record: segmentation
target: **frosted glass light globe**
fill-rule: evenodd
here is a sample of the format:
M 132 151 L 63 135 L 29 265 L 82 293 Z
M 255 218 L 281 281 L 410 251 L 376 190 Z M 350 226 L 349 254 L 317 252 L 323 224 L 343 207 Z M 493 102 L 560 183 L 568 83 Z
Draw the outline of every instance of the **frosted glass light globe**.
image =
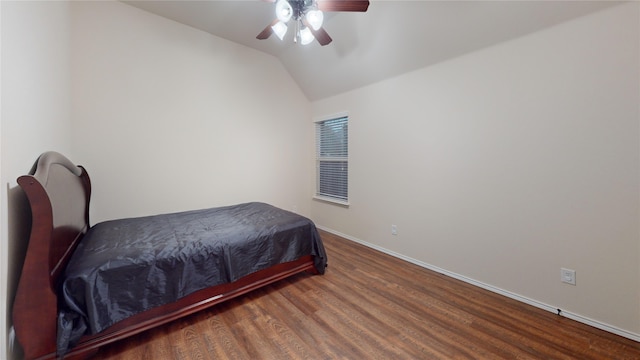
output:
M 280 21 L 284 23 L 288 22 L 291 18 L 293 14 L 293 9 L 289 2 L 285 0 L 278 0 L 276 4 L 276 16 Z
M 307 26 L 300 31 L 300 41 L 302 45 L 306 45 L 310 43 L 315 39 L 311 31 Z
M 321 28 L 323 23 L 323 15 L 322 11 L 318 10 L 311 10 L 306 13 L 306 18 L 310 26 L 315 30 L 317 30 Z

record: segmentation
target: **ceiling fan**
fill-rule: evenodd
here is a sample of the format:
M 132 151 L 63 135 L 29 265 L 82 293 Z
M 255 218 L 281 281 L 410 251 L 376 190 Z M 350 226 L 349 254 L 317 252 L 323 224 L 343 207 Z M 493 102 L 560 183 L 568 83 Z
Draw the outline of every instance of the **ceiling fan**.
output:
M 263 31 L 258 34 L 256 38 L 261 40 L 269 38 L 271 34 L 275 34 L 282 41 L 288 29 L 287 23 L 292 22 L 295 27 L 295 32 L 294 41 L 299 42 L 303 45 L 309 44 L 315 39 L 323 46 L 331 43 L 332 39 L 322 27 L 323 18 L 324 18 L 323 12 L 337 12 L 341 11 L 358 12 L 366 12 L 369 5 L 369 0 L 262 0 L 265 1 L 275 3 L 275 8 L 276 18 Z

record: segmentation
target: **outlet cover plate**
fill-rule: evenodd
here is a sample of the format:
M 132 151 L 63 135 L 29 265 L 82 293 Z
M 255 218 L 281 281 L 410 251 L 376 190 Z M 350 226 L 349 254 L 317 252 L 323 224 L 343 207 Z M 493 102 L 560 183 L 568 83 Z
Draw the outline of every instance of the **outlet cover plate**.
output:
M 561 281 L 568 284 L 572 285 L 576 285 L 576 274 L 575 270 L 565 268 L 561 268 Z

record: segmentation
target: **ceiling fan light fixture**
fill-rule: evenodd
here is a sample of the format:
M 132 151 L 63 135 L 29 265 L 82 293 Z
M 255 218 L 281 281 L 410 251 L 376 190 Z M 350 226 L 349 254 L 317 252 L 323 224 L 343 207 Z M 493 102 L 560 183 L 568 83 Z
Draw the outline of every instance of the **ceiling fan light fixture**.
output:
M 287 32 L 289 20 L 295 27 L 293 37 L 295 43 L 307 44 L 316 40 L 322 46 L 330 44 L 333 40 L 323 28 L 324 14 L 325 11 L 334 12 L 342 11 L 351 12 L 366 12 L 369 6 L 370 0 L 263 0 L 275 4 L 275 12 L 276 18 L 255 37 L 259 40 L 264 40 L 275 34 L 281 40 L 283 40 Z
M 308 27 L 305 27 L 301 29 L 299 33 L 300 37 L 300 44 L 305 45 L 309 44 L 315 40 L 315 39 L 311 31 Z
M 289 21 L 293 15 L 293 9 L 290 3 L 286 0 L 278 0 L 276 4 L 276 17 L 283 23 L 285 23 Z
M 321 26 L 322 28 L 323 20 L 323 12 L 319 10 L 311 10 L 306 13 L 306 19 L 311 27 L 315 30 L 318 30 Z
M 280 21 L 278 22 L 272 26 L 272 30 L 275 35 L 281 40 L 283 40 L 288 28 L 286 24 L 284 22 Z

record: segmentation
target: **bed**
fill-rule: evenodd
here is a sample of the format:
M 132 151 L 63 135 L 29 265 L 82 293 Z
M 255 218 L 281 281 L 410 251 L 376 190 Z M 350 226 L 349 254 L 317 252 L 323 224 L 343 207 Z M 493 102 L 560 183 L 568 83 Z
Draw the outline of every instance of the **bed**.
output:
M 90 226 L 89 215 L 91 184 L 87 171 L 56 152 L 46 152 L 39 157 L 29 174 L 17 179 L 31 206 L 32 222 L 30 237 L 13 307 L 13 321 L 18 341 L 23 347 L 26 359 L 85 358 L 95 353 L 102 346 L 191 314 L 274 282 L 302 272 L 323 275 L 326 265 L 326 254 L 320 237 L 313 222 L 304 217 L 264 203 L 255 202 L 222 207 L 107 221 Z

